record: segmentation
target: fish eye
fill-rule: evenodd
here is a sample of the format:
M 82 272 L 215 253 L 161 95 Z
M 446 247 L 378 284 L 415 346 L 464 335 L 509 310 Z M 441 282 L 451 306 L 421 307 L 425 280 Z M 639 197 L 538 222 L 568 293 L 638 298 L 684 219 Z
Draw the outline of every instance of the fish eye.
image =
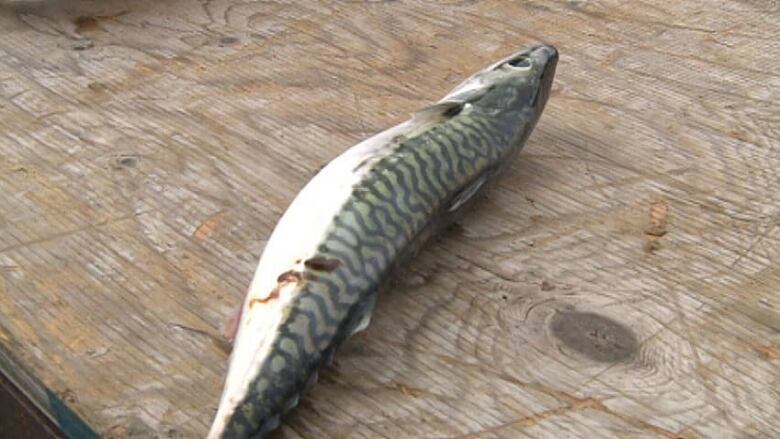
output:
M 521 69 L 527 69 L 531 67 L 531 62 L 529 58 L 525 55 L 521 55 L 507 62 L 508 65 L 514 68 Z

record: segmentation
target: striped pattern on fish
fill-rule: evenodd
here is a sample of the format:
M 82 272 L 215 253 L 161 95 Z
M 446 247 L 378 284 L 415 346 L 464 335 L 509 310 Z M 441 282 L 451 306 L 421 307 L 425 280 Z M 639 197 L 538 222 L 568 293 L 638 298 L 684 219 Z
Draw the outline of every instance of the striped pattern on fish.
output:
M 552 46 L 538 46 L 515 54 L 475 74 L 434 105 L 415 114 L 412 119 L 364 141 L 334 159 L 304 187 L 281 218 L 267 243 L 243 306 L 222 398 L 208 438 L 261 437 L 278 426 L 282 415 L 296 405 L 302 392 L 315 381 L 320 365 L 330 361 L 336 349 L 347 337 L 367 327 L 380 287 L 385 284 L 394 268 L 444 225 L 507 166 L 528 138 L 547 101 L 557 62 L 557 52 Z

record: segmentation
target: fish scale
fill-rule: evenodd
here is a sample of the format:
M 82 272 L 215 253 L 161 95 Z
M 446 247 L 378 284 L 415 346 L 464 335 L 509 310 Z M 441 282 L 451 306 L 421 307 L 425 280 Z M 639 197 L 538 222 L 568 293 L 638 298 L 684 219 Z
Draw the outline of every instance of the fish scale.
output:
M 318 367 L 331 360 L 336 349 L 351 335 L 367 326 L 379 291 L 397 266 L 416 252 L 427 239 L 450 222 L 485 184 L 500 174 L 526 141 L 546 102 L 557 60 L 557 51 L 550 46 L 540 46 L 519 52 L 475 74 L 436 104 L 415 114 L 411 120 L 358 144 L 330 163 L 302 190 L 285 213 L 269 239 L 243 307 L 222 399 L 209 438 L 261 437 L 278 426 L 281 416 L 297 404 L 302 392 L 316 380 Z

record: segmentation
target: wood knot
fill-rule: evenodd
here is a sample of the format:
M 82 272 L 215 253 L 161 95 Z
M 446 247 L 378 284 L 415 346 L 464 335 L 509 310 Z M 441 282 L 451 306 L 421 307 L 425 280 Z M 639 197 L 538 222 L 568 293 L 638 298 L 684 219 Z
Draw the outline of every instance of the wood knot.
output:
M 614 363 L 628 360 L 638 352 L 638 342 L 636 336 L 629 328 L 618 322 L 599 314 L 573 311 L 556 312 L 551 323 L 551 332 L 566 346 L 592 360 L 607 363 Z

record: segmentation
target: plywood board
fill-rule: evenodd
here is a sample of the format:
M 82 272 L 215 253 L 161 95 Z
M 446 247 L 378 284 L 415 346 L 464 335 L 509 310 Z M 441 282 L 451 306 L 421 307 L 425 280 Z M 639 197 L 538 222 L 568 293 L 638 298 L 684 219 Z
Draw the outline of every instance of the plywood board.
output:
M 780 6 L 774 1 L 675 2 L 559 1 L 261 1 L 39 1 L 0 1 L 0 365 L 71 436 L 203 437 L 215 411 L 228 356 L 212 335 L 243 296 L 270 230 L 295 194 L 323 164 L 363 138 L 406 119 L 412 111 L 435 100 L 475 70 L 526 45 L 544 41 L 558 46 L 561 54 L 553 96 L 529 144 L 497 186 L 462 221 L 413 261 L 396 287 L 381 297 L 370 329 L 349 341 L 276 435 L 283 438 L 750 437 L 780 436 L 780 44 Z

